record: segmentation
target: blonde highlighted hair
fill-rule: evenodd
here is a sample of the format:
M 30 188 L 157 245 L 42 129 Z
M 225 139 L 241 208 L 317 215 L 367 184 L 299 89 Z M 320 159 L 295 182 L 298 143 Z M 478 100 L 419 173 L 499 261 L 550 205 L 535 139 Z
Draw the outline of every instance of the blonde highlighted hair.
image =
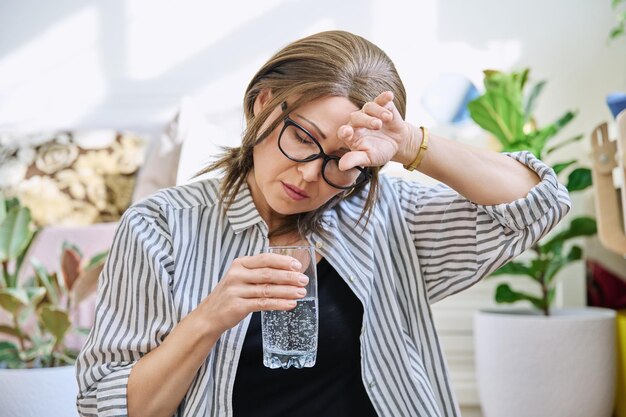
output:
M 221 184 L 222 198 L 227 208 L 231 205 L 253 166 L 253 148 L 282 123 L 285 116 L 303 104 L 322 97 L 333 96 L 346 97 L 359 108 L 386 90 L 394 93 L 394 104 L 404 119 L 406 110 L 406 91 L 393 63 L 380 48 L 358 35 L 343 31 L 326 31 L 303 38 L 287 45 L 268 60 L 253 77 L 246 90 L 244 98 L 244 109 L 246 124 L 241 146 L 227 149 L 221 157 L 198 174 L 219 170 L 225 174 Z M 314 211 L 292 215 L 286 224 L 270 232 L 270 237 L 296 232 L 303 237 L 310 232 L 323 233 L 322 213 L 334 206 L 349 193 L 340 193 Z M 378 177 L 379 167 L 370 167 L 372 177 L 360 220 L 373 209 L 378 189 Z M 269 89 L 272 95 L 264 109 L 255 117 L 253 109 L 256 98 L 263 89 Z M 289 102 L 282 115 L 261 132 L 262 126 L 273 110 L 289 98 L 299 97 Z M 365 184 L 354 190 L 355 195 L 369 184 Z

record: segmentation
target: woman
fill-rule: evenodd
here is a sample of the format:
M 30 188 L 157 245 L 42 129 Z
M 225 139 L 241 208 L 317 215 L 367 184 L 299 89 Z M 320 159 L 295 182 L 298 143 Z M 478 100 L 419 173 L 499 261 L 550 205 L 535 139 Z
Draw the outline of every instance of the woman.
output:
M 258 71 L 246 90 L 244 106 L 247 126 L 241 147 L 230 150 L 207 170 L 222 170 L 223 180 L 207 180 L 162 191 L 130 208 L 124 215 L 99 284 L 96 323 L 76 365 L 79 385 L 78 407 L 81 415 L 180 416 L 460 416 L 428 304 L 467 288 L 526 249 L 545 234 L 568 212 L 570 204 L 566 190 L 558 183 L 553 171 L 526 152 L 504 155 L 459 144 L 434 135 L 405 121 L 405 89 L 391 61 L 381 50 L 364 39 L 346 32 L 330 31 L 304 38 L 283 48 Z M 292 257 L 261 253 L 269 245 L 316 245 L 320 306 L 320 327 L 317 364 L 309 369 L 268 370 L 262 367 L 259 310 L 292 310 L 307 280 L 292 270 Z M 439 180 L 442 184 L 430 187 L 396 178 L 378 177 L 379 167 L 392 160 Z

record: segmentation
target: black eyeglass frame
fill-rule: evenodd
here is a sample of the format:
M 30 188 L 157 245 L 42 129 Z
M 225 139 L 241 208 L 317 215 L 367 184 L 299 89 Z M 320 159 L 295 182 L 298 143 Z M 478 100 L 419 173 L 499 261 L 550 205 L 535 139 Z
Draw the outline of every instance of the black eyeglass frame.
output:
M 338 165 L 339 157 L 326 154 L 318 141 L 309 131 L 287 116 L 284 119 L 284 125 L 280 132 L 278 139 L 278 145 L 279 149 L 284 156 L 293 161 L 298 162 L 310 162 L 323 157 L 323 164 L 321 170 L 322 177 L 328 184 L 335 188 L 345 190 L 351 190 L 371 180 L 372 175 L 369 169 L 361 167 L 353 167 L 360 171 L 360 173 L 353 185 L 346 187 L 334 184 L 326 178 L 325 171 L 327 165 L 330 160 L 336 160 Z M 289 156 L 283 149 L 281 145 L 281 141 L 284 132 L 290 125 L 295 127 L 303 132 L 317 145 L 319 152 L 304 159 L 299 159 Z

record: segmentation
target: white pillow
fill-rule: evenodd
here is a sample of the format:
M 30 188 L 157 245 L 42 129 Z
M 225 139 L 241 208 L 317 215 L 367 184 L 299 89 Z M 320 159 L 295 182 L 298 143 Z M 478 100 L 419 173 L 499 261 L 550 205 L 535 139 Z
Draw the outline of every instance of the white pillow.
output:
M 179 115 L 178 124 L 177 142 L 182 143 L 176 177 L 176 184 L 179 185 L 218 175 L 220 173 L 212 172 L 192 179 L 196 173 L 215 160 L 217 156 L 223 152 L 222 146 L 235 147 L 240 145 L 244 126 L 242 108 L 227 108 L 223 112 L 207 114 L 203 113 L 201 104 L 196 98 L 188 96 L 183 98 Z

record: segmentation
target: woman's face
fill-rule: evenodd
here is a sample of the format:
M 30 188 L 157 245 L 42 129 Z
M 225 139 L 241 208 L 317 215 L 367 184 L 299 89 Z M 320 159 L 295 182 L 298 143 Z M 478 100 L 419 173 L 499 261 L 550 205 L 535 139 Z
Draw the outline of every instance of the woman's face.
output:
M 295 162 L 286 157 L 279 149 L 277 142 L 284 123 L 280 123 L 268 137 L 254 147 L 253 152 L 254 166 L 247 179 L 257 208 L 263 218 L 271 223 L 274 218 L 283 216 L 312 211 L 320 207 L 334 196 L 344 191 L 333 187 L 324 180 L 321 173 L 323 159 L 319 158 L 310 162 Z M 349 150 L 337 137 L 338 128 L 348 122 L 350 114 L 359 109 L 345 97 L 323 97 L 307 103 L 291 113 L 289 117 L 312 134 L 322 147 L 326 154 L 341 156 Z M 268 101 L 270 93 L 262 92 L 255 102 L 254 112 L 257 116 Z M 281 114 L 281 109 L 278 105 L 263 126 L 263 130 Z

